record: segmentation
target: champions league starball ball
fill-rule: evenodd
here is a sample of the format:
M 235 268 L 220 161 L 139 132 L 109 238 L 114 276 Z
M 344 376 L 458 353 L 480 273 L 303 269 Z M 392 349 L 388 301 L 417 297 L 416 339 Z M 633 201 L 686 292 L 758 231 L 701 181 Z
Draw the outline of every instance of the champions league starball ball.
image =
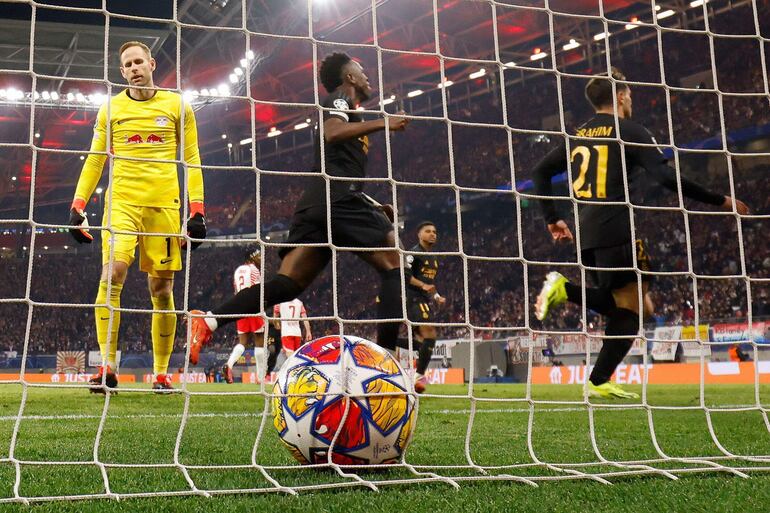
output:
M 398 462 L 404 453 L 413 433 L 416 419 L 415 400 L 407 375 L 393 356 L 386 350 L 367 340 L 350 336 L 328 336 L 310 342 L 301 347 L 282 365 L 273 388 L 272 408 L 274 425 L 281 440 L 296 460 L 303 464 L 328 464 L 328 454 L 331 447 L 331 459 L 335 464 L 356 465 L 386 464 Z

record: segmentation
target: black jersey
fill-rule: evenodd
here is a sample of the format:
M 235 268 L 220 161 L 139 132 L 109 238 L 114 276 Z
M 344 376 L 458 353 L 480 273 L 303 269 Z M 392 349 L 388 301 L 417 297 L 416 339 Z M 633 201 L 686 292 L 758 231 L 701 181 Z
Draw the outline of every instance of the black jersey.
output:
M 438 261 L 435 255 L 421 254 L 427 252 L 421 245 L 417 244 L 408 251 L 415 253 L 407 255 L 406 260 L 406 264 L 404 269 L 408 295 L 413 296 L 422 296 L 431 299 L 431 295 L 427 293 L 420 288 L 410 284 L 410 279 L 412 276 L 423 283 L 431 285 L 435 284 L 435 280 L 438 272 Z
M 364 136 L 336 143 L 330 143 L 324 142 L 324 154 L 327 174 L 333 177 L 347 177 L 364 178 L 365 174 L 369 141 L 368 136 Z M 335 117 L 346 122 L 363 122 L 362 116 L 355 111 L 355 106 L 352 100 L 342 93 L 338 92 L 332 94 L 325 99 L 321 106 L 331 109 L 323 111 L 323 121 Z M 321 177 L 314 178 L 308 185 L 297 206 L 298 211 L 311 207 L 326 204 L 326 181 Z M 336 179 L 330 179 L 330 196 L 332 202 L 342 199 L 351 194 L 362 191 L 363 181 L 347 181 Z M 315 143 L 315 160 L 314 171 L 321 173 L 320 130 Z
M 617 137 L 614 115 L 598 114 L 580 128 L 570 139 L 572 183 L 572 197 L 585 202 L 578 204 L 581 249 L 622 245 L 631 242 L 630 208 L 626 205 L 608 205 L 607 202 L 626 202 L 624 171 L 621 150 L 624 154 L 626 175 L 630 188 L 634 187 L 634 182 L 650 178 L 673 191 L 677 190 L 676 172 L 667 165 L 667 160 L 659 149 L 653 146 L 621 145 L 612 139 Z M 551 178 L 567 169 L 566 151 L 560 146 L 549 153 L 538 165 L 534 173 L 535 193 L 539 195 L 551 195 Z M 644 127 L 630 120 L 619 118 L 620 139 L 625 142 L 657 145 L 656 141 Z M 705 203 L 718 205 L 723 203 L 725 197 L 710 192 L 682 176 L 682 195 Z M 546 223 L 553 223 L 560 219 L 551 199 L 542 202 Z

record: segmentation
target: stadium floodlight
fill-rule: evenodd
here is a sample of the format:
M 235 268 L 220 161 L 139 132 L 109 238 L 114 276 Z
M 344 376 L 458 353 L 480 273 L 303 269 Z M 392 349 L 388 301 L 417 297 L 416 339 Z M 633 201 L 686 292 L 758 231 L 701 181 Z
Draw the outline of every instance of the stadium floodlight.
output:
M 451 80 L 446 79 L 443 83 L 439 83 L 437 86 L 439 88 L 449 87 L 453 85 L 455 83 Z
M 535 48 L 534 53 L 530 56 L 530 60 L 533 61 L 540 60 L 544 58 L 548 55 L 548 53 L 543 51 L 542 52 L 540 48 Z
M 191 91 L 184 91 L 182 95 L 185 102 L 189 103 L 193 101 L 194 97 L 193 92 Z
M 0 98 L 6 98 L 7 96 L 7 91 L 4 89 L 0 89 Z
M 271 127 L 269 133 L 268 131 L 267 137 L 275 137 L 281 134 L 282 132 L 275 127 Z
M 201 91 L 201 94 L 204 96 L 208 96 L 210 93 L 208 89 L 207 88 L 203 88 Z
M 236 84 L 238 83 L 238 77 L 235 73 L 231 73 L 229 76 L 229 79 L 231 83 Z
M 239 63 L 241 67 L 245 69 L 248 68 L 248 63 L 247 59 L 243 58 L 245 59 L 240 59 Z
M 48 91 L 43 91 L 42 94 L 42 98 L 45 100 L 50 100 L 50 92 Z
M 98 194 L 102 194 L 103 190 L 103 188 L 101 187 L 97 187 L 95 191 L 97 195 Z
M 253 51 L 251 50 L 247 50 L 245 55 L 246 59 L 251 60 L 255 59 L 255 55 Z
M 52 91 L 50 94 L 50 97 L 52 101 L 58 101 L 59 99 L 59 95 L 56 91 Z
M 602 32 L 593 36 L 593 40 L 595 41 L 599 41 L 605 38 L 605 36 L 609 36 L 610 34 L 607 32 Z
M 631 18 L 630 23 L 626 24 L 625 27 L 626 30 L 632 30 L 637 28 L 641 23 L 642 22 L 638 19 L 639 18 L 635 16 Z
M 516 66 L 516 63 L 512 61 L 509 61 L 505 63 L 504 66 L 508 68 L 511 68 Z
M 394 103 L 395 100 L 391 98 L 387 98 L 382 101 L 382 105 L 385 106 Z
M 241 140 L 240 140 L 239 144 L 242 145 L 248 145 L 252 143 L 252 138 L 246 138 Z
M 469 74 L 469 79 L 476 79 L 481 77 L 485 75 L 487 73 L 486 72 L 485 68 L 482 68 L 477 71 L 473 73 Z
M 227 134 L 223 133 L 222 135 L 221 133 L 221 139 L 227 139 Z
M 308 127 L 309 125 L 309 123 L 307 122 L 304 122 L 294 125 L 294 129 L 296 130 L 300 130 Z
M 564 51 L 568 51 L 576 48 L 580 46 L 580 43 L 578 42 L 574 39 L 570 39 L 568 43 L 563 45 L 563 47 L 562 47 Z
M 76 92 L 75 99 L 79 102 L 85 102 L 86 100 L 85 96 L 82 93 L 78 92 L 77 94 Z
M 674 10 L 669 9 L 660 13 L 657 15 L 657 19 L 663 19 L 667 18 L 676 14 Z
M 243 75 L 243 69 L 240 67 L 236 67 L 234 70 L 235 75 L 239 76 L 239 77 Z
M 36 138 L 40 138 L 41 134 L 39 132 L 35 132 L 34 137 Z
M 698 7 L 708 3 L 708 0 L 694 0 L 689 3 L 690 7 Z
M 75 100 L 75 95 L 73 93 L 69 92 L 68 94 L 67 92 L 67 100 L 71 102 Z
M 423 91 L 419 89 L 411 91 L 408 94 L 407 92 L 407 97 L 412 98 L 413 98 L 422 94 L 423 94 Z
M 230 89 L 228 85 L 223 83 L 224 84 L 220 84 L 217 88 L 218 93 L 222 96 L 229 96 L 230 94 Z

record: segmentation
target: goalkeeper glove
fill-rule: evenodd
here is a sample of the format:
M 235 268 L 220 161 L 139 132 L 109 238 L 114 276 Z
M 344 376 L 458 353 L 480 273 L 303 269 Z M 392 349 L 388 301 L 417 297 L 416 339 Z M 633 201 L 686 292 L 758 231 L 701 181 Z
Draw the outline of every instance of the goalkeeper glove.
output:
M 87 218 L 84 212 L 85 201 L 79 199 L 75 199 L 71 206 L 69 221 L 69 225 L 74 227 L 69 230 L 74 239 L 79 243 L 91 243 L 93 240 L 93 236 L 87 231 L 88 223 Z
M 187 235 L 192 238 L 197 239 L 205 239 L 207 234 L 205 219 L 203 212 L 203 204 L 196 202 L 191 204 L 191 215 L 187 222 Z M 202 243 L 201 241 L 192 241 L 192 251 L 198 248 Z

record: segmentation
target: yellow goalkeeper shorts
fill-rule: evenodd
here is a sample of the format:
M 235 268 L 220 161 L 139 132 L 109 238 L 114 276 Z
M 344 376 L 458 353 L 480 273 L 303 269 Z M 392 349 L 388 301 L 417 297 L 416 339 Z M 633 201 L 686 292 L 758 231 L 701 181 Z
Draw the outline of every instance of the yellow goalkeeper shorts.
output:
M 181 239 L 171 234 L 180 234 L 180 216 L 179 209 L 137 206 L 116 203 L 111 206 L 106 204 L 103 220 L 103 226 L 111 228 L 112 232 L 106 230 L 102 231 L 102 264 L 107 264 L 111 257 L 111 246 L 114 246 L 114 260 L 124 262 L 130 266 L 134 262 L 137 244 L 140 252 L 140 269 L 151 276 L 160 277 L 170 277 L 170 274 L 182 268 L 180 244 Z M 162 235 L 148 235 L 153 233 L 159 233 Z

